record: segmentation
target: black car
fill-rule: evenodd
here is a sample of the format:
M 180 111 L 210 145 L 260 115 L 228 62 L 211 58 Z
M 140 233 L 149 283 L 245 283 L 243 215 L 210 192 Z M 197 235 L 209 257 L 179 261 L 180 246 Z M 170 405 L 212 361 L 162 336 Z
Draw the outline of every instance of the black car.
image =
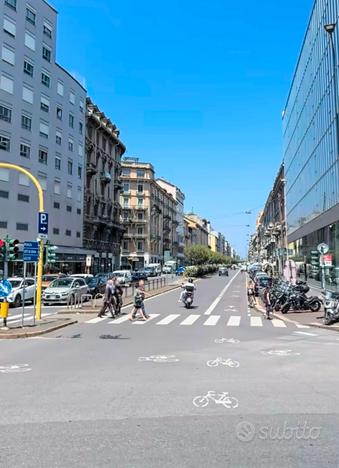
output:
M 104 294 L 105 292 L 106 284 L 106 280 L 105 278 L 100 276 L 95 276 L 97 277 L 90 278 L 88 282 L 87 281 L 89 295 L 90 294 L 91 294 L 93 298 L 98 294 Z
M 147 281 L 148 279 L 147 273 L 145 271 L 141 270 L 140 270 L 132 273 L 132 282 L 135 283 L 136 283 L 141 280 Z

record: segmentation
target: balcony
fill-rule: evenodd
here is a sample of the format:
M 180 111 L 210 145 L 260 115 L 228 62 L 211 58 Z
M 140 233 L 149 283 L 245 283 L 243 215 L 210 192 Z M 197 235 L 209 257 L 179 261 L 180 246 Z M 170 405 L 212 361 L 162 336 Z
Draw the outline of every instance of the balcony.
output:
M 87 175 L 93 176 L 94 175 L 97 173 L 97 169 L 95 165 L 93 164 L 95 163 L 89 162 L 88 161 L 86 169 L 87 173 Z
M 112 178 L 111 174 L 108 172 L 106 171 L 104 171 L 100 173 L 100 176 L 101 182 L 106 184 L 111 182 Z

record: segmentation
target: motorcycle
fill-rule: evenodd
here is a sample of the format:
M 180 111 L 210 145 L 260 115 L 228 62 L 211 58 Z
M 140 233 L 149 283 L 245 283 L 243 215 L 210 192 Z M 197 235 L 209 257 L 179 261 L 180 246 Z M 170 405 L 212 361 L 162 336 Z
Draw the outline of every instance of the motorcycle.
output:
M 189 291 L 186 291 L 184 297 L 183 301 L 186 308 L 188 309 L 192 307 L 193 303 L 193 299 L 194 295 L 193 292 Z
M 321 299 L 319 297 L 315 296 L 308 297 L 304 294 L 299 293 L 295 292 L 290 294 L 286 302 L 281 309 L 282 314 L 286 314 L 291 309 L 295 311 L 306 311 L 311 310 L 312 312 L 316 312 L 320 310 L 322 303 Z
M 323 322 L 325 325 L 329 325 L 339 320 L 339 294 L 329 291 L 325 291 L 324 296 L 324 315 Z

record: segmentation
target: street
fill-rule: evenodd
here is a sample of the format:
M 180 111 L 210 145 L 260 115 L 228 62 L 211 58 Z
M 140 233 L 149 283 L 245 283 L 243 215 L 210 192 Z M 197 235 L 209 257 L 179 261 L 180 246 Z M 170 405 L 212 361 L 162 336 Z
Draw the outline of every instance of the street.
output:
M 337 333 L 298 326 L 277 320 L 267 321 L 257 311 L 248 309 L 244 274 L 232 272 L 229 278 L 216 276 L 198 281 L 194 309 L 186 310 L 178 303 L 179 289 L 145 301 L 151 318 L 149 322 L 128 322 L 124 316 L 119 320 L 87 318 L 80 324 L 35 339 L 17 340 L 1 340 L 0 345 L 0 377 L 3 397 L 0 404 L 2 430 L 0 458 L 1 466 L 50 467 L 87 467 L 92 466 L 161 467 L 242 467 L 337 466 L 339 417 L 338 374 L 339 343 Z

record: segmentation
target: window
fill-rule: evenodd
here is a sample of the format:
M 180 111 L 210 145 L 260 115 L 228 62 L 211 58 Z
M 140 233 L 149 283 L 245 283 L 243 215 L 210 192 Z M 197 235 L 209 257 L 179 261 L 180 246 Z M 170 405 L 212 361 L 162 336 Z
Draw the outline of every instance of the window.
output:
M 33 104 L 34 95 L 32 90 L 24 86 L 23 85 L 22 98 L 23 100 L 31 104 Z
M 8 199 L 9 197 L 9 192 L 7 191 L 0 190 L 0 198 L 4 198 Z
M 38 179 L 43 190 L 46 191 L 47 189 L 47 177 L 44 175 L 38 175 Z
M 81 237 L 81 233 L 80 232 L 76 232 L 76 237 L 79 238 Z
M 50 103 L 49 99 L 45 98 L 46 97 L 41 96 L 41 101 L 40 106 L 41 110 L 45 112 L 49 112 L 50 104 Z
M 71 236 L 71 230 L 66 229 L 68 230 L 65 231 L 65 235 L 69 237 Z
M 21 174 L 20 172 L 19 177 L 19 185 L 20 185 L 24 186 L 29 187 L 30 183 L 30 181 L 28 177 L 24 174 Z
M 60 171 L 61 169 L 61 159 L 59 157 L 55 157 L 55 169 Z
M 28 231 L 28 224 L 24 223 L 16 223 L 16 230 L 21 231 Z
M 129 249 L 129 244 L 128 240 L 124 240 L 123 243 L 123 249 L 124 251 L 128 251 Z
M 54 184 L 54 193 L 58 195 L 62 194 L 61 193 L 61 185 L 60 181 L 55 181 Z
M 53 207 L 56 209 L 60 209 L 60 203 L 58 202 L 54 202 Z
M 79 104 L 79 109 L 82 114 L 84 110 L 84 105 L 83 101 L 80 101 Z
M 10 123 L 11 122 L 12 110 L 4 106 L 0 105 L 0 120 L 2 120 Z
M 83 135 L 83 123 L 81 122 L 79 122 L 79 131 L 80 135 Z
M 138 193 L 142 193 L 144 192 L 144 188 L 143 184 L 138 184 L 137 189 Z
M 82 158 L 83 154 L 83 146 L 79 144 L 78 148 L 78 152 L 79 156 L 81 156 Z
M 3 229 L 7 229 L 8 223 L 5 221 L 0 221 L 0 228 Z
M 53 234 L 55 235 L 59 235 L 60 231 L 59 228 L 53 228 Z
M 12 79 L 7 77 L 8 76 L 1 75 L 0 80 L 0 88 L 5 91 L 13 95 L 14 83 Z
M 26 47 L 27 47 L 32 50 L 35 51 L 36 46 L 35 41 L 35 37 L 26 31 L 25 34 L 25 43 Z
M 80 202 L 82 201 L 82 188 L 78 186 L 77 191 L 77 201 Z
M 10 151 L 10 139 L 6 137 L 0 135 L 0 150 Z
M 143 251 L 143 243 L 142 241 L 138 241 L 137 244 L 137 250 L 139 251 Z
M 48 124 L 46 124 L 42 122 L 40 122 L 40 136 L 44 138 L 48 138 L 49 134 L 49 128 Z
M 56 115 L 57 113 L 57 118 L 60 120 L 62 120 L 62 117 L 63 111 L 61 107 L 57 106 Z
M 4 45 L 2 47 L 2 60 L 12 65 L 15 65 L 15 52 Z
M 32 24 L 35 25 L 36 23 L 36 13 L 29 8 L 26 8 L 26 20 Z
M 15 23 L 5 18 L 3 24 L 3 28 L 4 32 L 8 34 L 9 36 L 14 37 L 16 36 L 16 27 Z
M 20 156 L 24 157 L 29 159 L 30 157 L 30 146 L 27 145 L 22 143 L 21 145 L 20 143 Z
M 74 93 L 74 92 L 71 91 L 69 95 L 69 102 L 74 105 L 75 103 L 75 97 L 76 97 Z
M 45 150 L 40 149 L 39 152 L 39 162 L 43 164 L 47 165 L 48 159 L 48 152 Z
M 9 170 L 7 169 L 1 168 L 0 171 L 0 180 L 5 182 L 9 182 Z
M 72 206 L 68 205 L 66 207 L 66 211 L 68 212 L 72 212 Z
M 130 175 L 130 169 L 128 168 L 122 168 L 122 176 L 129 177 Z
M 143 198 L 138 198 L 138 207 L 143 207 L 144 202 Z
M 56 144 L 61 145 L 62 141 L 62 133 L 60 131 L 56 131 Z
M 31 118 L 24 115 L 22 115 L 21 118 L 21 125 L 22 129 L 24 129 L 28 131 L 31 131 L 32 120 Z
M 123 191 L 124 193 L 128 193 L 129 191 L 129 183 L 123 183 Z
M 129 199 L 128 197 L 124 197 L 123 200 L 123 204 L 124 208 L 128 208 L 129 206 Z
M 41 78 L 41 83 L 47 87 L 49 88 L 50 86 L 50 77 L 46 74 L 43 72 L 42 71 Z
M 29 203 L 29 196 L 24 194 L 18 194 L 17 199 L 19 200 L 17 201 L 21 201 L 24 202 Z
M 137 178 L 144 178 L 145 176 L 145 171 L 143 170 L 137 170 Z
M 34 66 L 32 64 L 25 60 L 24 63 L 24 73 L 32 77 L 33 77 L 34 70 Z
M 68 185 L 67 188 L 67 198 L 70 198 L 71 200 L 72 196 L 72 185 Z
M 42 56 L 46 61 L 51 62 L 51 49 L 50 49 L 45 46 L 43 46 L 42 52 Z
M 73 152 L 74 150 L 74 142 L 73 140 L 69 138 L 68 145 L 68 147 L 69 151 Z
M 5 0 L 5 4 L 11 8 L 15 10 L 16 10 L 16 2 L 17 4 L 16 0 Z
M 62 83 L 59 81 L 58 80 L 57 87 L 57 93 L 61 96 L 65 95 L 64 94 L 64 87 L 63 83 Z
M 69 126 L 70 128 L 74 128 L 74 115 L 70 114 L 69 115 Z
M 68 174 L 71 175 L 72 175 L 73 171 L 73 163 L 70 159 L 68 162 L 67 169 L 68 167 Z
M 142 227 L 138 227 L 137 232 L 139 235 L 143 235 L 143 228 Z
M 77 208 L 77 215 L 81 215 L 81 209 Z
M 52 38 L 52 29 L 48 24 L 44 22 L 43 27 L 43 34 L 50 38 Z
M 78 178 L 81 179 L 82 179 L 82 166 L 79 165 L 78 168 Z
M 138 220 L 143 220 L 143 213 L 141 212 L 139 213 L 138 214 Z

